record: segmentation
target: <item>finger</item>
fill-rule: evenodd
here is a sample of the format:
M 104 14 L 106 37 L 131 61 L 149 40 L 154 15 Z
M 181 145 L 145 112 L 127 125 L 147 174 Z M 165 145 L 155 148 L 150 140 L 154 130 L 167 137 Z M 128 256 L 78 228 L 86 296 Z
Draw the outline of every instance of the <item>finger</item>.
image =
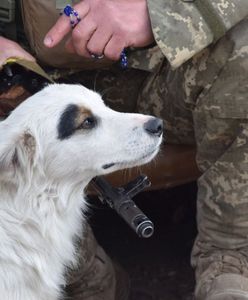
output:
M 98 28 L 92 35 L 86 46 L 88 51 L 91 53 L 98 55 L 102 55 L 104 52 L 105 47 L 109 41 L 112 35 L 112 32 L 109 30 L 105 28 L 105 30 L 103 30 L 100 28 Z
M 114 35 L 111 38 L 105 47 L 104 51 L 104 55 L 108 58 L 115 61 L 120 59 L 120 56 L 122 51 L 125 47 L 125 44 L 124 39 Z
M 90 54 L 86 46 L 91 37 L 97 28 L 97 24 L 90 18 L 86 18 L 79 23 L 75 28 L 72 33 L 72 38 L 73 46 L 77 54 L 83 56 L 90 57 Z
M 45 37 L 44 42 L 45 46 L 51 48 L 55 46 L 63 39 L 65 35 L 69 33 L 71 29 L 70 18 L 67 16 L 63 14 L 58 20 L 55 24 L 48 32 Z M 78 13 L 80 18 L 83 19 L 88 13 L 90 8 L 87 2 L 80 2 L 77 6 L 76 4 L 74 8 Z

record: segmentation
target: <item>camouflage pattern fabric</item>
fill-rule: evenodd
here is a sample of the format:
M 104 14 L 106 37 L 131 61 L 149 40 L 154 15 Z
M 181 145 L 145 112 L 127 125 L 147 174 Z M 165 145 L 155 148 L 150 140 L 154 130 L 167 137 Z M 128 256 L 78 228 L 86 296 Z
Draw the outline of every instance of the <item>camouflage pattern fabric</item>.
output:
M 224 35 L 226 31 L 233 27 L 247 16 L 248 12 L 248 1 L 246 0 L 186 0 L 168 0 L 164 1 L 160 0 L 147 0 L 153 31 L 156 42 L 165 56 L 169 60 L 172 67 L 176 68 L 199 52 Z
M 101 299 L 115 300 L 116 288 L 115 270 L 111 260 L 104 251 L 98 244 L 89 225 L 85 224 L 85 229 L 82 237 L 77 244 L 78 266 L 71 269 L 68 268 L 66 273 L 68 285 L 67 284 L 65 291 L 68 298 L 75 300 L 103 300 Z
M 203 174 L 198 181 L 198 213 L 197 217 L 199 234 L 192 253 L 192 265 L 197 268 L 196 276 L 197 282 L 196 299 L 207 299 L 207 293 L 212 280 L 222 273 L 235 273 L 248 277 L 248 243 L 247 239 L 248 231 L 248 195 L 247 191 L 248 177 L 248 99 L 248 20 L 244 20 L 216 43 L 201 51 L 190 60 L 174 71 L 164 62 L 155 73 L 148 77 L 138 101 L 138 110 L 145 113 L 151 113 L 163 117 L 165 121 L 165 134 L 171 142 L 192 142 L 193 128 L 197 147 L 197 163 Z
M 149 74 L 148 72 L 140 70 L 129 69 L 125 70 L 121 69 L 119 65 L 115 65 L 108 69 L 104 69 L 95 71 L 87 71 L 76 73 L 66 78 L 69 82 L 80 83 L 95 91 L 100 93 L 107 105 L 114 109 L 118 111 L 127 112 L 132 112 L 136 111 L 137 99 L 143 83 L 145 79 Z
M 198 97 L 196 107 L 193 113 L 195 126 L 195 132 L 198 149 L 197 160 L 199 166 L 204 173 L 198 182 L 199 187 L 198 196 L 198 229 L 199 233 L 192 256 L 192 264 L 197 267 L 198 285 L 196 289 L 199 299 L 205 299 L 201 286 L 203 281 L 208 281 L 221 272 L 242 274 L 247 277 L 248 246 L 247 236 L 248 232 L 248 196 L 247 192 L 248 174 L 247 156 L 248 152 L 247 142 L 248 132 L 248 43 L 247 39 L 248 29 L 248 21 L 246 20 L 235 27 L 219 44 L 223 44 L 222 50 L 215 48 L 212 53 L 216 53 L 217 62 L 227 59 L 220 72 L 215 75 L 213 83 L 205 87 L 205 91 Z M 211 264 L 213 259 L 218 266 L 213 277 Z M 209 256 L 209 267 L 206 263 L 206 256 Z M 225 266 L 229 266 L 226 271 Z

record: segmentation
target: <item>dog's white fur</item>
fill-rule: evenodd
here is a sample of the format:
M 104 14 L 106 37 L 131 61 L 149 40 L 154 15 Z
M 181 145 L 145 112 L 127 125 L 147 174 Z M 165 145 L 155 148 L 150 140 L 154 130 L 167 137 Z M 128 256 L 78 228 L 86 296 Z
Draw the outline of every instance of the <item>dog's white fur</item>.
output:
M 104 104 L 99 95 L 79 85 L 51 85 L 28 99 L 13 111 L 9 117 L 0 123 L 0 298 L 6 300 L 58 300 L 61 296 L 61 288 L 65 283 L 64 275 L 65 267 L 76 263 L 74 244 L 75 237 L 81 236 L 83 228 L 83 217 L 82 212 L 87 208 L 83 196 L 83 190 L 92 178 L 98 175 L 108 173 L 121 168 L 130 167 L 148 162 L 157 154 L 162 137 L 157 137 L 150 135 L 144 130 L 143 125 L 151 117 L 138 114 L 119 113 L 108 108 Z M 64 139 L 58 139 L 58 124 L 65 109 L 70 104 L 89 109 L 98 120 L 95 128 L 89 130 L 79 129 L 69 137 Z M 102 165 L 114 162 L 114 166 L 103 170 Z

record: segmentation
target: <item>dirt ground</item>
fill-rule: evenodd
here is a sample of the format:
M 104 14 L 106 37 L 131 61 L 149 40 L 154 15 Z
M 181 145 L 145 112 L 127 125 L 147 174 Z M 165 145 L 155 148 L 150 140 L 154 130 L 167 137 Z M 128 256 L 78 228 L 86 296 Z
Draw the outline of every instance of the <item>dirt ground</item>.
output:
M 99 200 L 91 197 L 92 208 L 90 222 L 97 238 L 99 242 L 113 259 L 118 261 L 129 274 L 131 281 L 131 291 L 130 300 L 193 300 L 194 278 L 194 273 L 190 266 L 190 253 L 196 234 L 195 213 L 196 193 L 197 189 L 195 183 L 191 183 L 183 186 L 167 190 L 162 190 L 154 192 L 145 192 L 135 197 L 135 202 L 154 223 L 155 227 L 155 233 L 150 239 L 142 239 L 138 237 L 114 211 L 100 204 Z

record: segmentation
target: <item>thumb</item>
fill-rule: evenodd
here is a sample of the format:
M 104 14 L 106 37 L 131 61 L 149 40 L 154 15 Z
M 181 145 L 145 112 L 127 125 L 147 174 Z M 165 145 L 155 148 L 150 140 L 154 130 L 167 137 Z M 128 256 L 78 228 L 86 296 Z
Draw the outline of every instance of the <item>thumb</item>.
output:
M 35 58 L 30 54 L 26 51 L 19 45 L 15 42 L 4 38 L 2 37 L 0 37 L 0 50 L 1 48 L 0 55 L 0 68 L 1 70 L 1 66 L 10 58 L 18 58 L 25 59 L 29 61 L 35 61 Z

